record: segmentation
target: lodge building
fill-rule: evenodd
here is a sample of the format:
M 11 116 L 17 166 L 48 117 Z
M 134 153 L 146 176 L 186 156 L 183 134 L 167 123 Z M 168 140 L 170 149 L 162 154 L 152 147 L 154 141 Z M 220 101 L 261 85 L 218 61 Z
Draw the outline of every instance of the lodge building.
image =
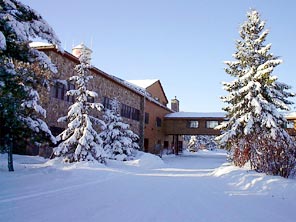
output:
M 89 90 L 95 91 L 99 96 L 92 102 L 98 102 L 103 104 L 105 108 L 110 108 L 110 101 L 115 98 L 121 103 L 121 115 L 124 121 L 130 125 L 132 130 L 140 137 L 139 145 L 143 151 L 154 153 L 156 145 L 168 148 L 173 143 L 172 136 L 165 134 L 164 125 L 164 116 L 175 111 L 167 107 L 168 101 L 160 81 L 156 80 L 135 81 L 133 80 L 129 81 L 123 80 L 115 76 L 108 74 L 97 68 L 92 66 L 89 75 L 94 76 L 88 86 Z M 45 53 L 57 67 L 58 73 L 54 75 L 54 85 L 51 87 L 50 92 L 44 91 L 41 92 L 41 104 L 47 112 L 46 122 L 55 136 L 59 133 L 66 127 L 66 123 L 57 123 L 58 118 L 67 115 L 69 106 L 74 103 L 74 99 L 66 95 L 67 90 L 76 88 L 74 84 L 68 81 L 70 77 L 77 74 L 73 68 L 79 63 L 78 57 L 81 50 L 87 51 L 89 56 L 91 55 L 91 50 L 87 48 L 84 44 L 80 44 L 73 49 L 72 53 L 66 52 L 59 52 L 53 45 L 34 43 L 30 45 Z M 92 114 L 102 118 L 102 112 L 97 112 Z
M 99 96 L 91 102 L 98 102 L 103 104 L 105 108 L 110 108 L 110 101 L 115 98 L 121 103 L 121 115 L 124 121 L 130 125 L 132 130 L 140 136 L 139 145 L 144 152 L 156 153 L 160 151 L 155 148 L 169 149 L 177 154 L 182 148 L 182 135 L 220 135 L 219 131 L 213 128 L 226 119 L 224 113 L 198 113 L 180 112 L 179 107 L 179 101 L 176 97 L 171 100 L 171 108 L 168 107 L 168 100 L 161 83 L 158 79 L 146 80 L 123 80 L 115 76 L 106 73 L 96 67 L 92 66 L 89 74 L 93 77 L 88 86 L 89 90 L 95 91 Z M 58 73 L 54 75 L 53 84 L 49 92 L 44 90 L 40 92 L 41 104 L 43 108 L 47 111 L 47 116 L 46 121 L 55 136 L 58 134 L 66 127 L 66 123 L 57 123 L 59 117 L 66 116 L 70 105 L 74 103 L 74 98 L 66 95 L 67 90 L 71 89 L 75 89 L 75 85 L 67 80 L 72 76 L 77 74 L 73 68 L 80 63 L 78 57 L 82 50 L 89 56 L 89 62 L 91 58 L 91 50 L 83 44 L 76 46 L 71 53 L 67 52 L 60 52 L 52 45 L 40 43 L 33 43 L 30 45 L 45 53 L 57 67 Z M 296 135 L 294 127 L 296 116 L 289 116 L 289 131 L 292 135 Z M 102 117 L 102 112 L 94 111 L 93 116 Z

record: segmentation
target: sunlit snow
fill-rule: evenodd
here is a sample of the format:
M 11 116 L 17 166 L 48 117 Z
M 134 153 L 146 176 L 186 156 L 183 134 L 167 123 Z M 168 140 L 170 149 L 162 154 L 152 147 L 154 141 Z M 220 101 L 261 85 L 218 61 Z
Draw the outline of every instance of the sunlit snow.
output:
M 64 221 L 79 222 L 105 221 L 152 222 L 162 222 L 166 221 L 175 222 L 185 221 L 190 222 L 204 221 L 209 222 L 228 222 L 232 221 L 241 222 L 259 221 L 264 222 L 295 222 L 296 180 L 256 173 L 246 168 L 237 168 L 226 162 L 226 153 L 222 151 L 207 151 L 203 150 L 196 153 L 183 152 L 180 156 L 164 155 L 162 159 L 151 154 L 140 153 L 134 160 L 122 162 L 120 161 L 108 160 L 106 165 L 95 162 L 82 162 L 67 164 L 60 159 L 48 160 L 38 157 L 21 156 L 15 155 L 15 173 L 7 172 L 6 155 L 0 155 L 0 179 L 1 183 L 0 196 L 0 207 L 1 221 L 60 222 Z

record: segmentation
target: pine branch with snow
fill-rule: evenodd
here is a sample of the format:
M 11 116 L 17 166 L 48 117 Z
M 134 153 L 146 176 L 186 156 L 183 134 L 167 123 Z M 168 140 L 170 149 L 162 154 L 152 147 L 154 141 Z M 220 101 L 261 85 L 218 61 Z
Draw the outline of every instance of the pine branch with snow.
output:
M 102 141 L 99 135 L 92 125 L 98 125 L 102 128 L 105 124 L 104 121 L 90 115 L 90 110 L 96 110 L 100 112 L 103 108 L 103 104 L 90 102 L 89 103 L 88 98 L 96 98 L 97 94 L 94 92 L 87 89 L 88 83 L 93 77 L 88 75 L 90 66 L 87 62 L 86 57 L 82 54 L 80 57 L 80 63 L 74 67 L 78 74 L 77 76 L 72 76 L 69 80 L 76 83 L 77 89 L 69 90 L 67 93 L 68 96 L 74 96 L 76 101 L 74 104 L 69 107 L 68 115 L 64 117 L 59 118 L 58 122 L 67 122 L 68 126 L 61 134 L 57 136 L 58 146 L 54 150 L 54 154 L 57 156 L 62 156 L 65 162 L 92 161 L 95 160 L 102 163 L 104 162 L 105 154 L 103 148 Z
M 44 137 L 54 140 L 50 131 L 44 121 L 42 120 L 45 116 L 45 112 L 39 103 L 39 97 L 36 89 L 41 86 L 42 78 L 30 68 L 30 64 L 37 63 L 42 70 L 49 70 L 53 72 L 57 71 L 55 66 L 53 65 L 45 54 L 30 47 L 29 44 L 34 39 L 39 38 L 56 45 L 61 50 L 60 42 L 52 28 L 47 23 L 36 11 L 16 0 L 2 0 L 0 3 L 0 117 L 4 134 L 1 147 L 11 147 L 16 145 L 20 137 L 28 138 L 33 143 L 44 139 Z
M 223 83 L 225 89 L 230 95 L 222 97 L 222 101 L 228 104 L 224 109 L 227 113 L 228 121 L 217 127 L 224 132 L 217 139 L 221 146 L 230 149 L 233 156 L 234 163 L 237 165 L 244 165 L 249 159 L 254 169 L 259 171 L 284 176 L 288 176 L 290 171 L 295 165 L 295 143 L 284 128 L 288 122 L 278 110 L 289 110 L 289 106 L 293 103 L 287 99 L 295 95 L 287 90 L 291 88 L 283 83 L 278 82 L 277 76 L 272 75 L 275 68 L 283 62 L 271 53 L 270 54 L 271 44 L 264 44 L 269 31 L 265 29 L 265 22 L 261 20 L 259 13 L 254 10 L 247 13 L 247 21 L 241 26 L 240 35 L 241 39 L 236 42 L 237 51 L 233 55 L 236 61 L 226 61 L 225 63 L 228 67 L 225 69 L 226 73 L 235 78 L 232 82 Z M 287 160 L 291 165 L 284 164 Z
M 119 115 L 119 102 L 115 97 L 111 102 L 111 110 L 106 109 L 104 114 L 104 118 L 106 125 L 100 135 L 102 137 L 105 151 L 107 156 L 106 157 L 110 159 L 119 160 L 128 160 L 132 159 L 136 152 L 140 148 L 137 142 L 140 138 L 134 132 L 129 129 L 130 128 L 129 124 L 124 123 Z

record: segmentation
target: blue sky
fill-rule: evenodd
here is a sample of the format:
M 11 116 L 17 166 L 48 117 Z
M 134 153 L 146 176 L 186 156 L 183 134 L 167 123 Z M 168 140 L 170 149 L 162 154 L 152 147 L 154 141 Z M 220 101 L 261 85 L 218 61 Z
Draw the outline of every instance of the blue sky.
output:
M 224 105 L 218 97 L 228 94 L 222 88 L 221 82 L 232 80 L 224 71 L 225 66 L 223 61 L 232 60 L 232 55 L 235 51 L 235 40 L 239 38 L 239 27 L 246 19 L 246 13 L 251 8 L 257 9 L 266 22 L 266 28 L 270 30 L 266 43 L 272 43 L 271 52 L 284 60 L 283 64 L 279 65 L 273 74 L 279 77 L 279 81 L 287 83 L 293 87 L 291 91 L 296 92 L 296 82 L 294 65 L 296 61 L 295 54 L 296 22 L 296 1 L 292 0 L 259 0 L 255 1 L 243 0 L 123 0 L 42 0 L 23 0 L 22 2 L 37 10 L 54 29 L 61 40 L 65 50 L 71 51 L 72 46 L 84 42 L 87 46 L 92 46 L 93 54 L 92 64 L 98 68 L 108 73 L 127 80 L 136 79 L 160 79 L 169 100 L 176 96 L 180 101 L 180 107 L 181 111 L 210 112 L 220 111 Z M 296 102 L 293 97 L 292 101 Z

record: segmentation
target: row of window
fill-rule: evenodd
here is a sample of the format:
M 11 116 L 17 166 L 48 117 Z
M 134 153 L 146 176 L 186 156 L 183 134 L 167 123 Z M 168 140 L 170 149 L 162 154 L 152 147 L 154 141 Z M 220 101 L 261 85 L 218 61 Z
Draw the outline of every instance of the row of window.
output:
M 138 121 L 140 120 L 140 110 L 137 109 L 122 103 L 121 106 L 120 116 L 121 115 L 123 117 Z M 103 106 L 108 109 L 111 109 L 111 101 L 113 100 L 107 97 L 104 97 L 103 100 Z
M 162 119 L 160 117 L 156 117 L 156 123 L 155 123 L 157 127 L 161 127 L 162 125 Z M 149 113 L 145 112 L 145 124 L 149 124 Z
M 53 98 L 55 98 L 69 102 L 74 103 L 75 99 L 75 97 L 74 96 L 70 96 L 66 95 L 66 94 L 68 90 L 73 90 L 75 89 L 75 85 L 72 83 L 68 81 L 63 81 L 65 82 L 56 82 L 52 88 L 51 90 L 51 94 Z M 94 102 L 94 97 L 90 97 L 90 95 L 87 99 L 88 102 Z
M 68 90 L 72 90 L 75 89 L 75 85 L 69 82 L 62 83 L 60 82 L 56 82 L 53 87 L 52 86 L 51 93 L 52 97 L 69 102 L 71 102 L 73 103 L 75 98 L 73 97 L 75 96 L 67 96 L 66 93 Z
M 69 102 L 74 103 L 75 97 L 66 95 L 66 91 L 75 89 L 75 85 L 72 83 L 68 81 L 69 82 L 56 82 L 53 87 L 51 92 L 52 96 L 52 97 Z M 137 109 L 124 104 L 122 104 L 121 107 L 121 116 L 124 117 L 138 121 L 139 121 L 140 117 L 140 111 Z M 220 124 L 218 121 L 206 121 L 206 128 L 213 129 Z M 111 109 L 111 99 L 107 97 L 103 97 L 103 104 L 105 108 L 110 109 Z M 191 128 L 199 128 L 199 121 L 194 120 L 196 121 L 188 121 L 188 127 Z M 286 128 L 291 129 L 295 128 L 294 127 L 294 122 L 292 121 L 288 121 Z M 162 122 L 161 118 L 157 117 L 156 120 L 156 126 L 161 128 Z M 145 113 L 145 124 L 149 124 L 149 113 Z M 94 97 L 88 97 L 88 102 L 94 102 Z
M 213 129 L 220 124 L 219 123 L 218 121 L 217 121 L 206 121 L 206 128 Z M 188 121 L 188 127 L 191 128 L 199 128 L 199 121 L 193 120 L 195 121 Z
M 217 121 L 206 121 L 206 128 L 213 129 L 220 124 L 219 123 L 218 121 Z M 191 128 L 199 128 L 199 121 L 188 121 L 188 127 Z M 286 127 L 286 128 L 290 129 L 294 129 L 295 127 L 294 121 L 288 121 Z
M 69 82 L 56 82 L 51 91 L 51 96 L 55 98 L 69 102 L 74 103 L 75 97 L 73 96 L 67 96 L 66 93 L 69 90 L 71 90 L 75 89 L 75 85 Z M 138 121 L 140 120 L 140 110 L 124 104 L 121 104 L 121 116 L 127 118 L 132 119 Z M 107 97 L 103 97 L 103 101 L 102 102 L 105 108 L 110 109 L 111 109 L 111 99 Z M 89 102 L 94 102 L 94 97 L 91 97 L 87 98 L 88 103 Z
M 121 107 L 121 116 L 124 117 L 129 118 L 134 120 L 139 121 L 140 117 L 140 111 L 137 109 L 124 104 L 122 104 Z

